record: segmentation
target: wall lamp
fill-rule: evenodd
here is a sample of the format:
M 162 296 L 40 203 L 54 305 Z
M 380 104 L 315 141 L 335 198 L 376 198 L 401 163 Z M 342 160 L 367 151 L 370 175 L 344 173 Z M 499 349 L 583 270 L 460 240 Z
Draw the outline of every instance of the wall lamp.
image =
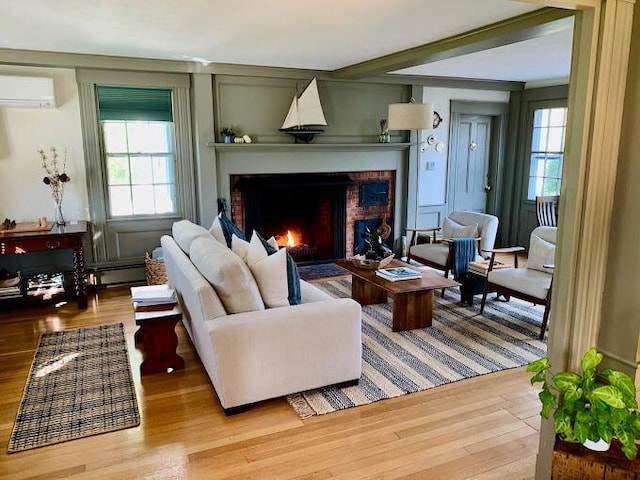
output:
M 388 105 L 388 128 L 391 130 L 410 130 L 433 129 L 439 125 L 442 119 L 438 113 L 434 112 L 433 105 L 429 103 L 418 103 L 412 98 L 409 103 L 396 103 Z M 434 135 L 429 135 L 425 141 L 420 144 L 421 151 L 424 151 L 428 145 L 433 145 L 436 139 Z

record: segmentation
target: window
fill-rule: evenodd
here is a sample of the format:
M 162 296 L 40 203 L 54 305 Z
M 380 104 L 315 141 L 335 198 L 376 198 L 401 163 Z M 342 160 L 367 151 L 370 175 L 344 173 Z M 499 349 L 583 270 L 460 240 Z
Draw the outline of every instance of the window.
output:
M 528 192 L 528 200 L 535 200 L 535 196 L 559 195 L 560 191 L 565 138 L 567 119 L 567 107 L 545 108 L 534 110 L 530 159 L 530 168 Z
M 176 205 L 173 142 L 173 126 L 171 122 L 149 121 L 129 121 L 107 120 L 102 123 L 106 164 L 108 198 L 110 217 L 159 214 L 176 214 Z
M 172 109 L 170 89 L 99 86 L 97 88 L 100 122 L 103 140 L 103 152 L 106 173 L 105 177 L 109 217 L 119 217 L 141 215 L 173 214 L 177 213 Z

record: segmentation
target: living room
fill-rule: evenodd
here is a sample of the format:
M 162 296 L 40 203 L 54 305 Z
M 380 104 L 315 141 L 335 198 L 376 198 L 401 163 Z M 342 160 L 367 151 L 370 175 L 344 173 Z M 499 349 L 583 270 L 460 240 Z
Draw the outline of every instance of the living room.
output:
M 472 94 L 469 88 L 458 88 L 462 95 L 438 98 L 435 94 L 439 86 L 407 83 L 405 78 L 395 82 L 383 82 L 334 80 L 328 73 L 316 72 L 322 101 L 331 124 L 311 145 L 300 148 L 264 146 L 268 143 L 291 143 L 276 131 L 284 117 L 291 98 L 312 77 L 306 72 L 271 72 L 268 76 L 258 67 L 211 66 L 208 72 L 206 66 L 189 63 L 191 72 L 176 72 L 174 63 L 148 60 L 150 67 L 142 70 L 169 70 L 168 76 L 188 76 L 192 99 L 190 104 L 193 133 L 193 165 L 185 168 L 192 176 L 181 194 L 184 200 L 191 196 L 191 205 L 183 210 L 183 216 L 209 227 L 217 210 L 216 199 L 230 199 L 229 174 L 289 172 L 293 163 L 302 171 L 340 172 L 358 170 L 394 170 L 402 174 L 396 176 L 397 201 L 394 207 L 393 230 L 398 239 L 405 226 L 430 225 L 419 216 L 424 213 L 433 216 L 434 208 L 421 211 L 418 200 L 418 182 L 440 183 L 440 191 L 446 196 L 446 174 L 439 170 L 443 155 L 433 149 L 420 156 L 417 145 L 427 138 L 417 138 L 415 132 L 408 136 L 400 132 L 392 132 L 392 143 L 405 144 L 400 146 L 373 145 L 377 140 L 379 119 L 385 117 L 388 103 L 408 101 L 412 96 L 419 101 L 433 101 L 435 108 L 446 120 L 434 132 L 446 147 L 449 124 L 447 99 L 466 101 L 506 102 L 512 89 L 485 88 Z M 119 267 L 130 262 L 129 247 L 142 237 L 133 235 L 123 244 L 114 249 L 124 253 L 123 258 L 110 257 L 109 249 L 117 237 L 126 237 L 117 225 L 103 226 L 90 210 L 96 192 L 92 177 L 97 173 L 86 144 L 88 134 L 83 122 L 86 105 L 82 99 L 98 75 L 123 80 L 122 70 L 137 70 L 126 76 L 127 83 L 137 86 L 148 73 L 140 72 L 143 61 L 128 58 L 110 59 L 104 63 L 90 63 L 90 58 L 10 50 L 1 51 L 2 74 L 46 76 L 54 78 L 58 108 L 40 110 L 2 109 L 2 129 L 6 140 L 2 166 L 2 215 L 20 221 L 28 221 L 53 214 L 48 189 L 40 183 L 42 173 L 36 150 L 54 145 L 66 147 L 69 181 L 65 194 L 65 213 L 69 221 L 90 220 L 97 223 L 94 235 L 106 237 L 104 249 L 86 248 L 97 256 L 89 261 L 101 263 L 105 283 L 118 279 Z M 615 210 L 613 197 L 616 169 L 602 167 L 607 174 L 599 179 L 608 186 L 610 194 L 605 201 L 591 189 L 598 176 L 588 167 L 590 155 L 585 154 L 567 172 L 563 193 L 568 199 L 563 208 L 561 226 L 568 229 L 561 248 L 562 256 L 558 270 L 558 306 L 550 326 L 549 340 L 561 357 L 562 344 L 575 343 L 566 331 L 577 321 L 576 328 L 585 330 L 583 344 L 597 344 L 609 352 L 612 358 L 626 365 L 635 362 L 633 345 L 620 346 L 620 332 L 628 331 L 628 323 L 607 318 L 607 332 L 597 334 L 603 306 L 619 316 L 634 300 L 621 294 L 631 288 L 619 279 L 606 277 L 606 264 L 628 263 L 635 255 L 626 246 L 634 227 L 621 221 L 632 203 L 634 188 L 616 190 Z M 273 440 L 270 450 L 287 449 L 288 426 L 322 430 L 330 434 L 332 428 L 340 431 L 346 424 L 339 424 L 343 420 L 305 421 L 290 416 L 286 405 L 271 401 L 242 417 L 225 418 L 216 413 L 214 423 L 225 439 L 206 440 L 195 448 L 191 444 L 187 452 L 192 462 L 212 466 L 232 459 L 216 454 L 235 450 L 223 446 L 238 442 L 260 442 L 265 439 L 253 434 L 259 430 Z M 195 406 L 195 399 L 183 399 L 191 393 L 215 408 L 215 397 L 192 351 L 180 346 L 192 376 L 184 377 L 184 390 L 176 390 L 171 376 L 138 385 L 139 394 L 150 400 L 149 407 L 154 410 L 160 423 L 170 412 L 160 413 L 177 400 Z M 65 455 L 82 456 L 82 451 L 68 453 L 71 443 L 66 443 L 32 452 L 50 464 L 43 472 L 81 472 L 80 462 L 64 462 Z M 240 128 L 255 140 L 255 145 L 220 145 L 218 133 L 225 125 Z M 394 404 L 406 406 L 405 415 L 413 415 L 420 405 L 443 398 L 443 404 L 451 389 L 444 389 L 444 393 L 436 393 L 431 397 L 414 397 L 410 395 Z M 3 339 L 11 343 L 36 325 L 24 322 L 33 313 L 30 309 L 10 319 L 12 335 Z M 617 181 L 624 184 L 623 173 L 629 172 L 632 136 L 623 137 Z M 127 315 L 128 299 L 110 298 L 111 292 L 107 288 L 100 300 L 102 306 L 111 305 L 122 315 Z M 569 103 L 584 99 L 589 92 L 587 78 L 594 78 L 592 72 L 576 80 L 575 99 L 569 98 Z M 590 270 L 578 272 L 587 260 L 577 254 L 579 244 L 583 250 L 602 252 Z M 75 310 L 62 315 L 70 325 L 80 325 L 88 319 L 88 313 Z M 88 440 L 80 448 L 88 452 L 102 448 L 103 435 Z M 506 221 L 500 244 L 507 246 L 516 234 Z M 165 445 L 156 437 L 157 450 L 145 458 L 160 458 L 161 451 L 170 452 L 173 444 Z M 619 140 L 613 131 L 597 144 L 601 147 Z M 13 421 L 13 413 L 6 413 L 3 419 L 7 436 Z M 577 151 L 584 150 L 576 146 L 598 139 L 579 139 L 568 142 Z M 258 450 L 245 457 L 247 462 L 269 455 Z M 169 231 L 172 220 L 152 226 L 157 231 Z M 15 403 L 20 396 L 13 395 L 11 405 L 5 400 L 5 411 L 15 412 Z M 570 358 L 563 358 L 567 363 L 582 355 L 574 344 Z M 585 123 L 592 117 L 585 109 L 584 100 L 579 107 Z M 607 131 L 624 129 L 609 117 Z M 412 176 L 409 171 L 424 171 L 440 177 Z M 12 379 L 12 385 L 19 390 L 26 375 L 24 371 L 20 379 Z M 328 474 L 319 462 L 315 467 L 319 479 Z M 31 354 L 21 356 L 19 361 L 28 369 Z M 318 458 L 327 450 L 327 460 L 336 453 L 319 447 Z M 589 67 L 574 63 L 574 70 L 590 72 Z M 55 459 L 48 459 L 47 449 L 55 448 Z M 341 420 L 353 415 L 352 421 L 357 422 L 357 412 L 341 416 Z M 187 470 L 175 470 L 175 476 L 188 476 Z M 436 163 L 436 170 L 426 170 L 427 162 Z M 445 89 L 463 86 L 452 80 Z M 14 461 L 5 455 L 2 463 L 7 466 Z M 343 143 L 365 144 L 356 146 L 335 147 Z M 589 322 L 573 320 L 579 316 L 589 317 Z M 171 398 L 160 399 L 166 391 L 173 392 Z M 245 100 L 249 95 L 255 108 L 246 105 Z M 600 281 L 590 286 L 594 272 Z M 110 323 L 100 313 L 98 323 Z M 184 463 L 177 462 L 174 469 L 187 468 Z M 616 108 L 622 112 L 622 94 Z M 144 468 L 155 469 L 143 459 Z M 594 234 L 577 235 L 583 229 Z M 34 314 L 46 323 L 48 317 Z M 179 429 L 191 428 L 190 424 L 182 424 Z M 151 248 L 157 244 L 158 234 L 155 242 L 144 247 Z M 283 458 L 272 457 L 272 461 L 279 463 Z M 609 231 L 618 233 L 609 240 Z M 181 345 L 189 341 L 182 335 Z M 409 465 L 410 459 L 406 458 L 401 462 Z M 128 435 L 137 436 L 133 428 Z M 441 203 L 439 215 L 445 212 Z M 90 70 L 97 66 L 102 72 Z M 593 174 L 584 176 L 585 169 Z M 127 433 L 117 439 L 122 442 Z M 4 362 L 7 372 L 11 366 Z M 49 321 L 55 322 L 55 313 Z

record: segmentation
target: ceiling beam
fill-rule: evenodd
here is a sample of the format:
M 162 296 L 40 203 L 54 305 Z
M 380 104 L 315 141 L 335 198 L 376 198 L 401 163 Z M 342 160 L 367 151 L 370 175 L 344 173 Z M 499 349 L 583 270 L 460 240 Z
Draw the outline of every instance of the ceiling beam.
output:
M 575 11 L 552 8 L 543 8 L 525 14 L 459 34 L 424 45 L 412 48 L 342 68 L 332 71 L 332 77 L 338 79 L 354 79 L 384 73 L 477 52 L 534 38 L 565 29 L 570 17 L 574 16 Z

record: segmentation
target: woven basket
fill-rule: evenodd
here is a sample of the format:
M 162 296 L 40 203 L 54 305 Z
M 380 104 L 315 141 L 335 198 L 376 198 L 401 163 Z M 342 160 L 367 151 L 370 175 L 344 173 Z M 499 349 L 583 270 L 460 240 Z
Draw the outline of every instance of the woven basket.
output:
M 146 277 L 148 285 L 156 285 L 167 284 L 168 282 L 166 271 L 166 267 L 164 261 L 151 258 L 148 252 L 145 255 Z

